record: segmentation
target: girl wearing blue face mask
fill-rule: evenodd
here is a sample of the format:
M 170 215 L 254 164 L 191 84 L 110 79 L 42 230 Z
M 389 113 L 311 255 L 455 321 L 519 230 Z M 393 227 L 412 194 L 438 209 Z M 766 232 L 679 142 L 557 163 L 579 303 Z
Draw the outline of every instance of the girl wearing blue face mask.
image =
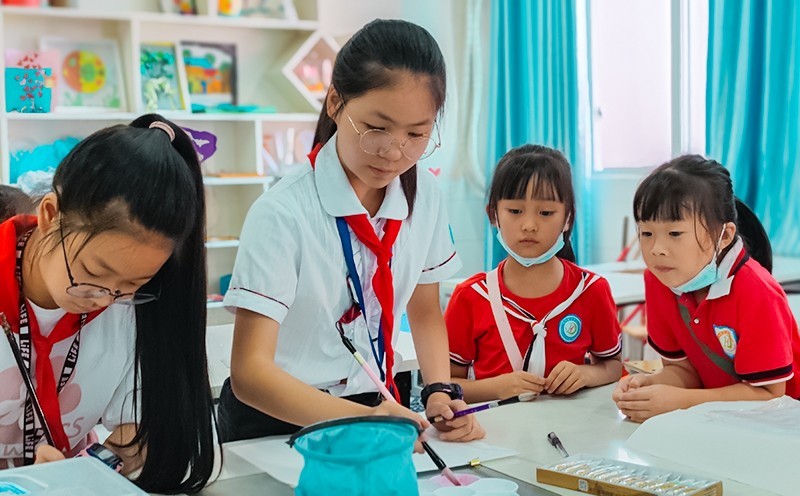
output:
M 770 273 L 772 259 L 769 241 L 759 221 L 750 209 L 734 197 L 729 172 L 717 162 L 695 155 L 680 157 L 659 167 L 642 182 L 634 196 L 634 208 L 643 256 L 647 266 L 645 277 L 649 343 L 664 359 L 665 367 L 657 374 L 629 376 L 620 382 L 612 396 L 620 409 L 634 421 L 643 421 L 655 415 L 709 401 L 753 400 L 768 399 L 786 394 L 797 399 L 800 394 L 800 335 L 783 290 Z
M 620 361 L 620 328 L 609 286 L 606 280 L 575 265 L 569 238 L 576 210 L 569 163 L 559 151 L 536 145 L 526 145 L 510 151 L 498 162 L 490 188 L 487 215 L 498 230 L 497 238 L 509 256 L 492 271 L 474 275 L 455 288 L 445 315 L 449 338 L 452 377 L 461 384 L 468 403 L 508 398 L 527 392 L 559 394 L 570 394 L 582 388 L 606 384 L 619 379 L 622 369 Z

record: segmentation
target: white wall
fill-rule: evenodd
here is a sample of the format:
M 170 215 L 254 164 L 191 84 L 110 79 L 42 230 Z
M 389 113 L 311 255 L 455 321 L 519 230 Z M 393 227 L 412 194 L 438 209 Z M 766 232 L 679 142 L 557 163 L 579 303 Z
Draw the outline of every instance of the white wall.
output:
M 320 29 L 326 33 L 340 40 L 345 40 L 365 24 L 377 18 L 400 18 L 403 0 L 348 0 L 344 2 L 340 0 L 320 0 L 318 14 L 320 22 Z
M 457 125 L 466 120 L 465 88 L 461 87 L 465 67 L 465 58 L 460 39 L 464 32 L 464 19 L 458 16 L 465 14 L 459 0 L 403 0 L 401 18 L 420 25 L 429 31 L 437 41 L 443 53 L 448 70 L 447 93 L 442 131 L 442 146 L 433 156 L 421 163 L 422 172 L 428 168 L 440 169 L 439 180 L 448 209 L 449 218 L 457 250 L 463 264 L 458 276 L 467 277 L 484 269 L 485 237 L 486 216 L 485 211 L 485 188 L 477 186 L 456 169 L 459 160 L 463 160 L 465 144 L 457 133 Z M 480 114 L 483 119 L 481 130 L 488 126 L 488 58 L 482 62 L 485 70 L 481 88 L 483 107 Z M 485 138 L 478 146 L 479 161 L 485 160 L 486 154 Z M 488 32 L 480 34 L 484 52 L 488 54 L 489 37 Z M 490 2 L 485 2 L 483 15 L 490 15 Z M 479 166 L 482 179 L 484 163 Z M 486 21 L 485 28 L 489 27 Z

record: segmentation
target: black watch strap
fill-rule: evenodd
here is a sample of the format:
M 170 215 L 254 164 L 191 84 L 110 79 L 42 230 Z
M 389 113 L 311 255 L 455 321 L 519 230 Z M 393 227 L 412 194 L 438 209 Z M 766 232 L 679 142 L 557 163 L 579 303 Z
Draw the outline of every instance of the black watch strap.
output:
M 424 387 L 421 393 L 421 400 L 424 406 L 427 407 L 428 398 L 434 393 L 441 392 L 447 394 L 451 399 L 456 400 L 463 399 L 463 390 L 459 384 L 455 383 L 431 383 Z

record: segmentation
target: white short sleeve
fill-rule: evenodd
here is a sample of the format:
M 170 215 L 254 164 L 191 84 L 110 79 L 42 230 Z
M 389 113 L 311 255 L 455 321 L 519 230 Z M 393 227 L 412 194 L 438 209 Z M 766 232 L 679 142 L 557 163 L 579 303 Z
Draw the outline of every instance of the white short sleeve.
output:
M 462 265 L 456 252 L 448 219 L 445 204 L 442 199 L 434 176 L 426 171 L 420 171 L 419 179 L 420 194 L 424 194 L 431 199 L 431 208 L 427 213 L 415 210 L 414 215 L 431 215 L 436 216 L 432 219 L 433 229 L 431 240 L 431 244 L 428 250 L 424 266 L 418 282 L 420 284 L 429 284 L 441 282 L 455 275 Z
M 132 423 L 138 423 L 141 417 L 141 397 L 137 388 L 135 393 L 139 395 L 136 402 L 136 409 L 134 409 L 134 378 L 135 362 L 134 355 L 131 354 L 129 362 L 125 369 L 123 379 L 119 384 L 113 394 L 111 400 L 102 415 L 102 424 L 108 431 L 112 431 L 120 425 Z
M 295 299 L 300 261 L 300 248 L 298 244 L 298 229 L 295 217 L 291 215 L 286 207 L 265 193 L 253 205 L 248 213 L 242 231 L 240 244 L 229 289 L 225 296 L 224 303 L 227 309 L 243 308 L 271 318 L 281 323 Z

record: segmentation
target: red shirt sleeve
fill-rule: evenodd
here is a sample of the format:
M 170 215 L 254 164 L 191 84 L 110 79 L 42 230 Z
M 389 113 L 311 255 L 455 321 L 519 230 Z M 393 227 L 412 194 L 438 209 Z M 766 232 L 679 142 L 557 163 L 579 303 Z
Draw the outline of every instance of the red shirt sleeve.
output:
M 475 306 L 469 301 L 474 291 L 466 282 L 456 286 L 448 304 L 444 316 L 448 334 L 450 356 L 450 360 L 459 365 L 468 366 L 474 361 L 476 354 L 476 346 L 474 335 L 472 311 Z
M 741 379 L 755 386 L 781 382 L 792 377 L 793 369 L 793 334 L 799 331 L 785 295 L 778 285 L 757 279 L 759 276 L 756 272 L 751 274 L 740 274 L 734 281 L 732 291 L 741 291 L 745 288 L 737 287 L 739 282 L 747 285 L 744 293 L 746 300 L 737 306 L 739 310 L 737 318 L 738 329 L 734 329 L 738 339 L 734 359 L 734 367 Z M 741 271 L 753 270 L 746 266 Z
M 621 351 L 621 329 L 609 283 L 605 278 L 601 278 L 592 284 L 589 295 L 592 302 L 592 310 L 591 331 L 592 341 L 589 351 L 598 358 L 612 357 Z
M 646 270 L 644 276 L 648 342 L 653 349 L 666 360 L 680 360 L 686 358 L 686 354 L 679 344 L 669 323 L 672 319 L 663 318 L 666 315 L 676 312 L 677 301 L 676 296 L 653 275 L 650 271 Z

